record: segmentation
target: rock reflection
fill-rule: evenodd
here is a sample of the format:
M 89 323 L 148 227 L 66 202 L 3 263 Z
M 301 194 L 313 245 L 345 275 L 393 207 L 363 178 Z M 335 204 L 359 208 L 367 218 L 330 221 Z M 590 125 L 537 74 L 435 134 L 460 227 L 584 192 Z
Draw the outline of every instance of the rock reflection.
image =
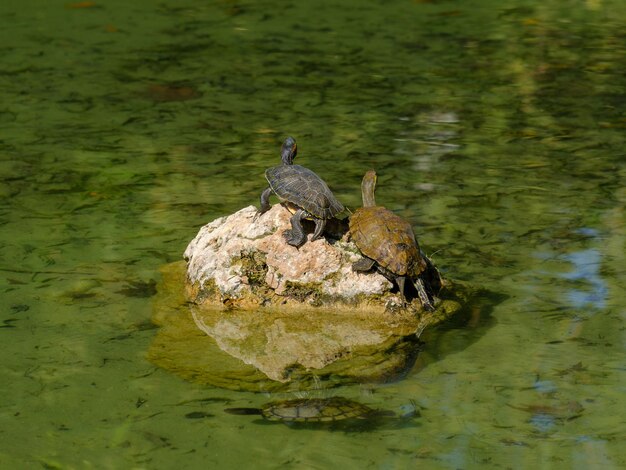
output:
M 157 365 L 195 382 L 239 390 L 264 391 L 328 387 L 343 383 L 382 382 L 397 380 L 413 366 L 420 349 L 419 335 L 423 329 L 434 323 L 440 322 L 457 312 L 472 294 L 471 290 L 459 284 L 443 303 L 448 308 L 441 310 L 440 315 L 408 319 L 398 315 L 381 316 L 359 311 L 350 312 L 313 308 L 309 311 L 284 309 L 229 310 L 210 308 L 187 304 L 182 291 L 185 269 L 184 263 L 173 263 L 162 268 L 163 279 L 154 302 L 153 320 L 160 328 L 148 353 L 148 358 Z

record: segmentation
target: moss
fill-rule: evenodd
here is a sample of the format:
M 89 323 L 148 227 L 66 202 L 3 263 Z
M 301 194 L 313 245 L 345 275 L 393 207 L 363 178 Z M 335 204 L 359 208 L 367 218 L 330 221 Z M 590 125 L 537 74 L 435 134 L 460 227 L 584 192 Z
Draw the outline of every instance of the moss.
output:
M 311 305 L 321 305 L 322 303 L 321 283 L 306 283 L 308 284 L 295 283 L 290 281 L 286 281 L 284 293 L 287 296 L 301 303 L 307 303 Z
M 203 295 L 207 297 L 214 297 L 219 291 L 216 284 L 214 279 L 212 278 L 204 282 L 202 287 L 200 291 L 199 297 L 203 296 Z
M 372 295 L 362 294 L 350 298 L 346 298 L 329 294 L 323 292 L 321 282 L 306 283 L 306 284 L 289 281 L 286 281 L 286 287 L 283 295 L 299 303 L 305 303 L 311 306 L 320 307 L 324 306 L 331 307 L 343 306 L 348 307 L 354 307 L 362 305 L 378 306 L 385 307 L 386 302 L 389 294 Z M 333 273 L 325 278 L 325 282 L 333 278 L 339 278 L 340 273 Z
M 242 275 L 246 276 L 248 280 L 248 284 L 253 288 L 258 287 L 265 286 L 265 280 L 268 269 L 266 262 L 266 257 L 264 253 L 254 250 L 256 251 L 243 252 L 238 260 L 234 260 L 233 264 L 240 263 Z
M 341 279 L 342 275 L 340 271 L 335 271 L 333 272 L 332 272 L 324 278 L 325 281 L 329 281 L 333 283 L 333 284 L 337 284 Z

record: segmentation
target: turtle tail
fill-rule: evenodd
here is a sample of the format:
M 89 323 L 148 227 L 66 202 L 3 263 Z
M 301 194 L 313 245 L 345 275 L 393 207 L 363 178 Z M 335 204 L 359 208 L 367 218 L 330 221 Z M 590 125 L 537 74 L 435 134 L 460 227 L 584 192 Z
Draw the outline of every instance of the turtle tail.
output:
M 230 408 L 224 409 L 224 411 L 230 414 L 241 415 L 262 415 L 262 410 L 259 408 L 250 408 L 243 407 L 239 408 Z

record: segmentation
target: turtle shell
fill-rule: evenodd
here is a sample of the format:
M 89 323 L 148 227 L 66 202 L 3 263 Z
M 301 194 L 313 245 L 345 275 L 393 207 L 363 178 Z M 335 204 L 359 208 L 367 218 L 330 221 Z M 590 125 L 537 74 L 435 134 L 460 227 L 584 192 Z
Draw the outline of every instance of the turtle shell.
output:
M 380 412 L 360 403 L 340 397 L 334 397 L 330 398 L 308 398 L 271 402 L 264 405 L 261 410 L 262 416 L 268 420 L 294 422 L 328 422 L 359 418 L 366 418 L 370 416 L 376 415 Z
M 409 222 L 382 206 L 358 208 L 351 217 L 349 224 L 351 237 L 363 255 L 374 260 L 383 268 L 398 276 L 405 276 L 416 277 L 426 269 L 426 263 L 422 256 L 412 228 Z
M 266 170 L 265 175 L 272 190 L 280 199 L 303 209 L 316 218 L 325 219 L 332 218 L 343 211 L 344 207 L 335 197 L 327 185 L 319 176 L 309 169 L 299 165 L 281 165 Z

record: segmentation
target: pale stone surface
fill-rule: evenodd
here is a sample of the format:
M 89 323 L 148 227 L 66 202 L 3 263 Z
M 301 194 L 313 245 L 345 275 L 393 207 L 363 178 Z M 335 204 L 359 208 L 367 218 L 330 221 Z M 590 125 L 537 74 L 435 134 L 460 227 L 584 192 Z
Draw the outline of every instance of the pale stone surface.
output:
M 316 293 L 347 300 L 362 296 L 382 295 L 390 291 L 392 284 L 380 274 L 374 272 L 365 274 L 352 272 L 351 264 L 360 258 L 353 243 L 342 241 L 330 242 L 325 238 L 306 243 L 298 249 L 287 244 L 282 235 L 284 230 L 290 228 L 290 211 L 277 203 L 268 212 L 259 216 L 254 206 L 247 207 L 229 216 L 217 219 L 202 227 L 196 237 L 189 244 L 184 255 L 188 263 L 187 275 L 189 284 L 195 286 L 195 297 L 208 297 L 203 290 L 211 279 L 220 295 L 220 302 L 256 296 L 259 303 L 268 301 L 267 292 L 261 293 L 261 289 L 251 281 L 250 266 L 243 266 L 242 257 L 250 259 L 260 254 L 264 260 L 263 266 L 252 266 L 264 271 L 264 286 L 273 290 L 273 294 L 280 296 L 289 296 L 287 288 L 300 286 L 307 289 L 315 289 Z M 301 295 L 298 301 L 305 302 L 309 301 Z

